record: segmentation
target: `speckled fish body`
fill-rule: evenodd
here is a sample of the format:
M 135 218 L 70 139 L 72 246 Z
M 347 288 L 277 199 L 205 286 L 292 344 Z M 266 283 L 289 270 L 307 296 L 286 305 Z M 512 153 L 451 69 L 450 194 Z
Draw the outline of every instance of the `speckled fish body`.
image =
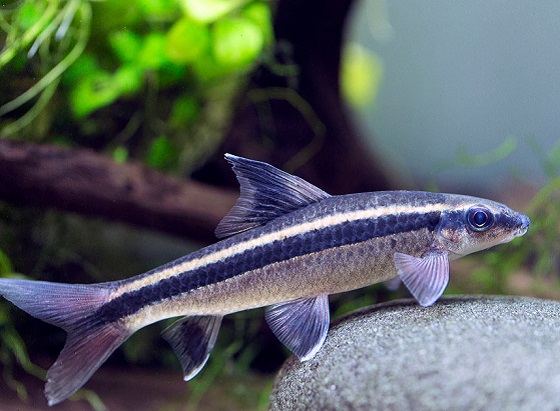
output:
M 226 314 L 267 305 L 266 319 L 277 337 L 303 361 L 312 358 L 322 345 L 327 335 L 329 322 L 328 295 L 358 288 L 397 277 L 401 279 L 422 306 L 432 305 L 445 290 L 449 275 L 449 260 L 510 240 L 526 232 L 530 223 L 527 217 L 493 201 L 460 195 L 402 191 L 379 192 L 332 196 L 306 182 L 263 163 L 228 155 L 242 188 L 238 202 L 217 228 L 217 236 L 228 238 L 144 274 L 122 281 L 92 285 L 71 285 L 0 278 L 0 294 L 31 314 L 67 330 L 69 334 L 65 348 L 49 371 L 46 392 L 49 404 L 58 403 L 79 389 L 114 350 L 135 331 L 153 322 L 172 317 L 186 316 L 163 333 L 180 359 L 186 380 L 193 378 L 204 365 L 214 345 L 222 318 Z

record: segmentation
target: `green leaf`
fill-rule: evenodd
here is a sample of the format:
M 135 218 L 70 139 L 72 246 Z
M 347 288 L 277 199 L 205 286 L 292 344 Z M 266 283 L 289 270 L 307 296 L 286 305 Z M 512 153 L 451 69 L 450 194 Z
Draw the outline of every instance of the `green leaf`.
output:
M 351 105 L 362 108 L 374 103 L 383 74 L 383 65 L 381 61 L 375 54 L 355 43 L 351 43 L 345 47 L 343 54 L 340 80 L 342 93 Z
M 24 30 L 30 29 L 33 25 L 39 21 L 42 16 L 44 7 L 39 7 L 39 3 L 31 1 L 25 1 L 21 6 L 18 11 L 17 22 L 20 27 Z M 13 1 L 13 6 L 17 7 L 19 2 L 20 1 Z M 3 1 L 0 5 L 12 6 L 10 3 L 6 4 L 5 5 Z
M 108 105 L 115 101 L 119 96 L 121 91 L 115 84 L 111 75 L 102 71 L 98 71 L 92 75 L 81 79 L 71 91 L 70 96 L 71 106 L 75 115 L 79 118 L 86 117 L 94 111 L 100 108 Z
M 121 146 L 114 148 L 113 155 L 113 159 L 116 163 L 120 164 L 124 164 L 127 160 L 129 155 L 128 151 L 125 147 Z
M 7 332 L 3 334 L 3 341 L 17 359 L 19 363 L 25 366 L 31 364 L 31 362 L 28 356 L 26 348 L 24 343 L 20 336 L 15 332 Z
M 166 54 L 170 61 L 179 64 L 189 63 L 193 61 L 208 48 L 210 36 L 209 31 L 207 26 L 196 22 L 188 18 L 183 18 L 173 25 L 167 34 L 166 39 Z
M 260 2 L 256 2 L 251 4 L 244 8 L 241 14 L 242 16 L 247 18 L 255 23 L 260 29 L 263 36 L 263 40 L 265 45 L 271 44 L 274 39 L 274 32 L 272 22 L 272 14 L 270 6 L 271 5 Z
M 505 158 L 515 151 L 517 144 L 517 139 L 513 136 L 508 136 L 500 145 L 494 149 L 478 154 L 470 154 L 467 150 L 465 146 L 459 147 L 456 156 L 456 163 L 466 167 L 483 167 L 497 162 Z
M 217 62 L 212 54 L 202 54 L 198 59 L 193 62 L 193 70 L 198 80 L 203 83 L 210 82 L 214 80 L 222 78 L 232 73 L 232 69 L 222 65 Z
M 117 88 L 120 90 L 120 94 L 127 95 L 131 95 L 136 93 L 142 88 L 143 82 L 143 72 L 140 68 L 133 64 L 129 64 L 121 67 L 117 70 L 113 77 L 115 86 Z
M 141 51 L 140 51 L 137 63 L 139 67 L 150 70 L 154 70 L 158 69 L 168 62 L 166 51 L 166 36 L 162 33 L 155 32 L 148 34 L 144 40 Z
M 237 9 L 244 4 L 246 4 L 248 0 L 181 0 L 181 5 L 186 15 L 198 22 L 203 23 L 209 23 L 217 20 L 229 13 Z
M 88 53 L 84 53 L 70 66 L 63 76 L 63 84 L 70 87 L 80 81 L 82 78 L 90 76 L 100 71 L 99 66 L 94 55 Z
M 137 59 L 142 47 L 142 42 L 139 36 L 130 30 L 122 30 L 110 34 L 108 40 L 114 52 L 121 62 L 131 62 Z
M 1 304 L 0 307 L 0 326 L 4 327 L 5 326 L 11 323 L 11 317 L 8 310 L 7 305 L 8 304 Z M 2 334 L 0 331 L 0 335 Z
M 184 86 L 184 81 L 186 70 L 185 66 L 180 65 L 170 62 L 162 66 L 158 72 L 159 85 L 163 89 L 181 83 L 181 86 Z
M 262 51 L 264 43 L 264 39 L 263 34 L 258 25 L 250 19 L 243 17 L 235 17 L 217 21 L 213 28 L 212 46 L 214 58 L 219 65 L 234 69 L 242 69 L 247 67 L 255 61 Z
M 0 252 L 0 277 L 3 277 L 8 275 L 12 273 L 13 271 L 13 267 L 9 258 L 1 249 Z
M 181 96 L 174 101 L 172 110 L 169 122 L 170 126 L 175 129 L 183 129 L 187 125 L 195 121 L 199 117 L 200 113 L 200 103 L 194 98 L 190 96 Z
M 178 11 L 178 6 L 176 0 L 137 0 L 138 5 L 144 15 L 145 15 L 147 20 L 155 20 L 159 21 L 172 19 Z
M 166 136 L 160 136 L 153 141 L 147 156 L 146 161 L 148 165 L 157 169 L 164 170 L 171 168 L 178 158 L 178 152 Z
M 139 7 L 136 6 L 136 2 L 122 1 L 91 1 L 93 16 L 92 26 L 94 29 L 92 33 L 94 43 L 96 38 L 105 40 L 109 33 L 126 28 L 145 27 L 145 20 Z

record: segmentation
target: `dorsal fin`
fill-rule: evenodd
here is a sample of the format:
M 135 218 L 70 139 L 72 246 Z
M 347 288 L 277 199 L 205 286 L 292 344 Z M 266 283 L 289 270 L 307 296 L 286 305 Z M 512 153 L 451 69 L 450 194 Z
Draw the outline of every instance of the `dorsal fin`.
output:
M 225 158 L 232 166 L 240 185 L 240 196 L 234 206 L 218 225 L 215 231 L 216 236 L 223 237 L 233 235 L 264 224 L 279 216 L 324 199 L 331 196 L 327 193 L 304 180 L 280 170 L 266 163 L 248 159 L 226 153 Z

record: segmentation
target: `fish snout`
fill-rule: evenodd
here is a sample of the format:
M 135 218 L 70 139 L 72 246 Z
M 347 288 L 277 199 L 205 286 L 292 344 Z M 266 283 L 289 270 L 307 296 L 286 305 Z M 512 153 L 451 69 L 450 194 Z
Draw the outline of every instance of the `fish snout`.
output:
M 515 235 L 517 236 L 521 236 L 525 234 L 528 230 L 530 225 L 530 219 L 525 215 L 521 213 L 519 213 L 519 222 L 516 231 Z

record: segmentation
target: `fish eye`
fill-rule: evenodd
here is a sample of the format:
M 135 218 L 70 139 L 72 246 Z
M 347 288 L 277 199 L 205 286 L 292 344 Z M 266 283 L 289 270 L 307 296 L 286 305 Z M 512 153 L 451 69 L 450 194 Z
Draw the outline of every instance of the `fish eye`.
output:
M 476 207 L 469 210 L 467 215 L 467 219 L 469 226 L 472 230 L 480 232 L 488 230 L 492 226 L 494 219 L 493 215 L 488 209 L 480 207 Z

